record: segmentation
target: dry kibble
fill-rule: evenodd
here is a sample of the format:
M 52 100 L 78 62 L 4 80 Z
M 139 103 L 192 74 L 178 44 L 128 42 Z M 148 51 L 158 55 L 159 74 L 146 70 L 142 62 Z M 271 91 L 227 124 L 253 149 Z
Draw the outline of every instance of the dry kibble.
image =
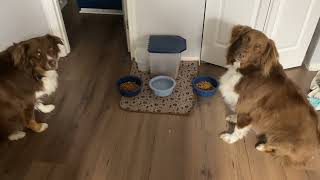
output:
M 198 82 L 196 85 L 199 89 L 206 90 L 212 90 L 214 88 L 212 84 L 210 82 L 206 81 L 200 81 L 202 82 Z
M 120 89 L 123 90 L 127 91 L 131 91 L 135 90 L 139 88 L 139 85 L 135 82 L 131 82 L 130 81 L 120 84 Z

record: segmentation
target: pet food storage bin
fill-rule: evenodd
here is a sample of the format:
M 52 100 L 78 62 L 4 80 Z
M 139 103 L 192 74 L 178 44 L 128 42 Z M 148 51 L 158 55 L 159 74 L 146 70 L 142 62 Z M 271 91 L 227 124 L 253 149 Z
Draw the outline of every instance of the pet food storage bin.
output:
M 149 63 L 149 56 L 148 52 L 146 48 L 137 48 L 135 51 L 136 55 L 135 56 L 135 60 L 137 64 L 139 72 L 140 71 L 145 72 L 149 72 L 150 68 Z
M 175 78 L 178 76 L 178 72 L 181 58 L 181 52 L 182 52 L 187 49 L 186 48 L 186 40 L 183 38 L 179 36 L 165 35 L 151 35 L 149 38 L 148 53 L 149 51 L 150 68 L 151 74 L 158 75 L 166 75 Z

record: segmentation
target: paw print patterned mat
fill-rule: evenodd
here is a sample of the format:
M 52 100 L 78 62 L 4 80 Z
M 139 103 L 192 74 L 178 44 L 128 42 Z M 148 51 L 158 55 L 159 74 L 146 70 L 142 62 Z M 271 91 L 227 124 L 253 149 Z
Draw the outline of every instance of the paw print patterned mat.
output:
M 132 111 L 141 112 L 158 113 L 173 114 L 177 114 L 181 115 L 188 114 L 192 109 L 195 103 L 196 99 L 192 89 L 192 79 L 198 75 L 198 66 L 197 62 L 181 62 L 180 65 L 178 77 L 176 79 L 176 86 L 173 93 L 167 97 L 158 97 L 154 95 L 148 84 L 150 79 L 153 77 L 150 74 L 138 71 L 136 63 L 132 63 L 131 73 L 129 74 L 142 78 L 143 82 L 143 91 L 138 95 L 134 97 L 122 97 L 120 103 L 120 107 L 125 110 Z

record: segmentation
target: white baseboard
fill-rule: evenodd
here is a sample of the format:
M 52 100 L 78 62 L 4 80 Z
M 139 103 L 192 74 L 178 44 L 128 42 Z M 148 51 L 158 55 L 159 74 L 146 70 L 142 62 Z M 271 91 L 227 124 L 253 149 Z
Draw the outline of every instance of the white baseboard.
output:
M 320 69 L 320 63 L 316 63 L 318 64 L 304 64 L 305 67 L 310 71 L 319 71 Z
M 80 13 L 85 13 L 98 14 L 102 14 L 117 15 L 123 15 L 122 11 L 120 10 L 108 9 L 104 9 L 88 8 L 81 8 L 80 11 Z
M 200 58 L 198 57 L 184 56 L 182 56 L 181 59 L 181 61 L 198 61 L 200 64 Z M 131 57 L 132 61 L 135 57 L 136 58 L 134 53 L 134 56 Z
M 193 56 L 195 57 L 189 56 L 182 56 L 181 59 L 183 61 L 200 61 L 200 57 Z

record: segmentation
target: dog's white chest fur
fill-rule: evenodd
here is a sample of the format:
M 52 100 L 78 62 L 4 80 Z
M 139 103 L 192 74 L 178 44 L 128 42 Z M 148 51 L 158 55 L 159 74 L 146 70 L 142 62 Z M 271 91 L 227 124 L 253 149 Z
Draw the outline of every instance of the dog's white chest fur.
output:
M 36 94 L 35 93 L 37 99 L 38 99 L 46 95 L 48 96 L 52 94 L 57 88 L 58 84 L 57 79 L 58 79 L 58 75 L 56 71 L 54 70 L 50 70 L 52 71 L 46 71 L 45 75 L 42 79 L 43 86 L 43 90 L 41 91 L 37 91 Z
M 237 65 L 233 65 L 235 66 L 228 66 L 228 70 L 220 79 L 220 88 L 219 88 L 221 93 L 224 98 L 225 102 L 229 105 L 232 110 L 235 110 L 235 107 L 237 103 L 239 96 L 240 95 L 235 92 L 235 87 L 242 77 L 242 74 L 237 71 Z

